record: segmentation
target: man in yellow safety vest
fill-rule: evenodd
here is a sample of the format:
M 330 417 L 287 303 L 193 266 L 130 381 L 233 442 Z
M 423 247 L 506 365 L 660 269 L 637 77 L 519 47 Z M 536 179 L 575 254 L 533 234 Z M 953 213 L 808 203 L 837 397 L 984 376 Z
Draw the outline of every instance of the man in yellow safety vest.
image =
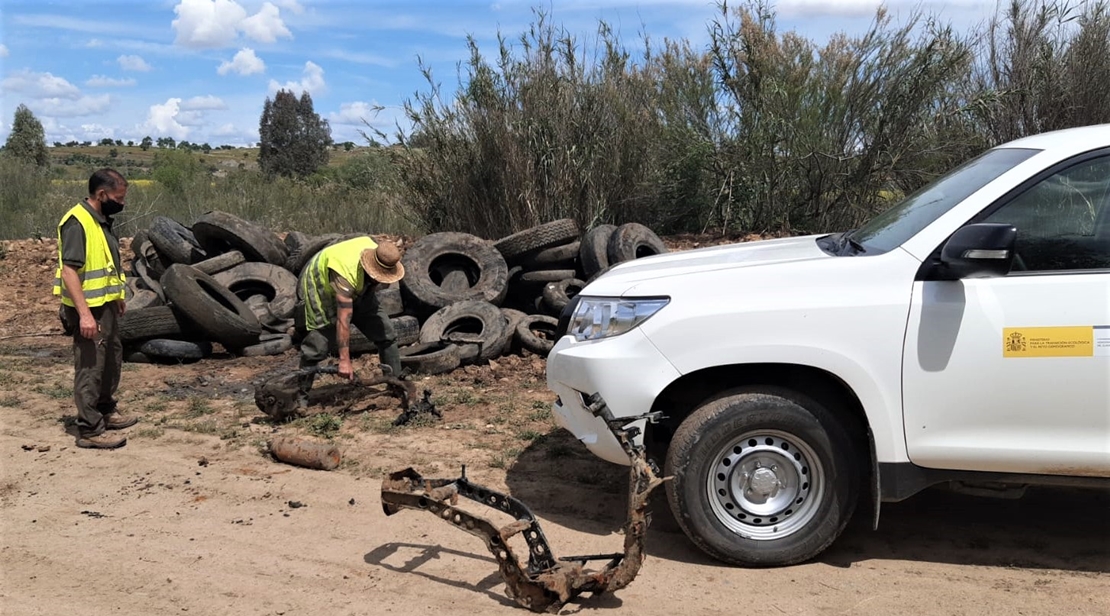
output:
M 73 334 L 74 364 L 74 397 L 77 409 L 77 447 L 111 449 L 126 445 L 126 438 L 107 434 L 105 430 L 120 430 L 134 425 L 138 420 L 119 411 L 114 397 L 119 385 L 122 361 L 122 346 L 119 330 L 119 321 L 125 310 L 125 277 L 120 266 L 119 241 L 112 229 L 114 216 L 123 210 L 128 186 L 126 179 L 114 169 L 101 169 L 92 174 L 88 183 L 89 196 L 69 210 L 61 219 L 58 226 L 58 261 L 53 292 L 62 299 L 62 319 Z
M 350 328 L 352 323 L 377 347 L 382 366 L 389 366 L 394 376 L 400 376 L 401 364 L 394 330 L 374 291 L 377 286 L 395 283 L 403 278 L 404 270 L 399 249 L 391 242 L 377 243 L 368 236 L 359 236 L 324 248 L 306 264 L 300 275 L 298 291 L 304 304 L 304 338 L 301 343 L 300 368 L 316 366 L 327 357 L 333 345 L 339 356 L 338 374 L 344 378 L 353 378 L 353 371 L 349 352 Z M 310 373 L 299 380 L 299 402 L 304 407 L 314 378 Z

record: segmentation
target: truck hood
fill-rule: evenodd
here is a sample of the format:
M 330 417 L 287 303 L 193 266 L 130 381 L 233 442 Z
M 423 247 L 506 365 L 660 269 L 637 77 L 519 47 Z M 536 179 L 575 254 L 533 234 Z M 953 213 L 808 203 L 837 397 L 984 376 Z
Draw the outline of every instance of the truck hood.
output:
M 582 295 L 605 296 L 621 296 L 628 292 L 640 282 L 675 276 L 681 276 L 718 270 L 762 266 L 782 263 L 833 258 L 818 247 L 816 239 L 824 235 L 808 236 L 759 241 L 697 249 L 642 258 L 620 264 L 592 282 L 582 291 Z

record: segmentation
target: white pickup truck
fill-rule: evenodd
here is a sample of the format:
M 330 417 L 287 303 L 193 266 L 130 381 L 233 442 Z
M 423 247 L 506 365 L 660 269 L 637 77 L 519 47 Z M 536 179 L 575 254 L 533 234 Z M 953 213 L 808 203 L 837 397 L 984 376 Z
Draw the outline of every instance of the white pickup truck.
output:
M 692 542 L 717 559 L 745 566 L 789 565 L 815 557 L 839 536 L 860 500 L 869 503 L 876 525 L 882 501 L 900 501 L 936 483 L 974 492 L 1018 495 L 1028 484 L 1110 488 L 1110 124 L 1042 134 L 998 146 L 968 161 L 852 232 L 745 243 L 648 257 L 620 264 L 588 285 L 564 312 L 561 336 L 547 360 L 548 387 L 557 394 L 556 418 L 598 457 L 627 465 L 628 459 L 597 411 L 639 426 L 644 445 L 664 466 L 669 504 Z

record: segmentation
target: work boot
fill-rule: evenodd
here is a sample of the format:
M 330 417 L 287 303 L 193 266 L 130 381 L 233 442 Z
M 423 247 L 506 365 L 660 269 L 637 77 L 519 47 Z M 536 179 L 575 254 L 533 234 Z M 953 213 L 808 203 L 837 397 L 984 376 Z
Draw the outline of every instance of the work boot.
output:
M 121 430 L 132 426 L 138 423 L 139 419 L 134 416 L 127 415 L 117 411 L 110 414 L 105 415 L 106 428 L 109 430 Z
M 79 436 L 76 441 L 76 446 L 80 448 L 101 449 L 113 449 L 121 447 L 125 445 L 127 441 L 126 437 L 110 435 L 106 433 L 94 436 Z

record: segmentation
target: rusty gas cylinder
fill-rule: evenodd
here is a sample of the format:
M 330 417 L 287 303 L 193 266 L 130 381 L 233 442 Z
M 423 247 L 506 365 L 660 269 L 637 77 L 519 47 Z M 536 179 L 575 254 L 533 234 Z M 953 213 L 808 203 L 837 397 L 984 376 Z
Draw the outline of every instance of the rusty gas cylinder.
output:
M 270 445 L 271 454 L 277 459 L 283 462 L 304 467 L 322 470 L 333 470 L 339 466 L 341 459 L 340 451 L 334 444 L 311 441 L 306 439 L 286 436 L 280 436 L 272 439 Z

